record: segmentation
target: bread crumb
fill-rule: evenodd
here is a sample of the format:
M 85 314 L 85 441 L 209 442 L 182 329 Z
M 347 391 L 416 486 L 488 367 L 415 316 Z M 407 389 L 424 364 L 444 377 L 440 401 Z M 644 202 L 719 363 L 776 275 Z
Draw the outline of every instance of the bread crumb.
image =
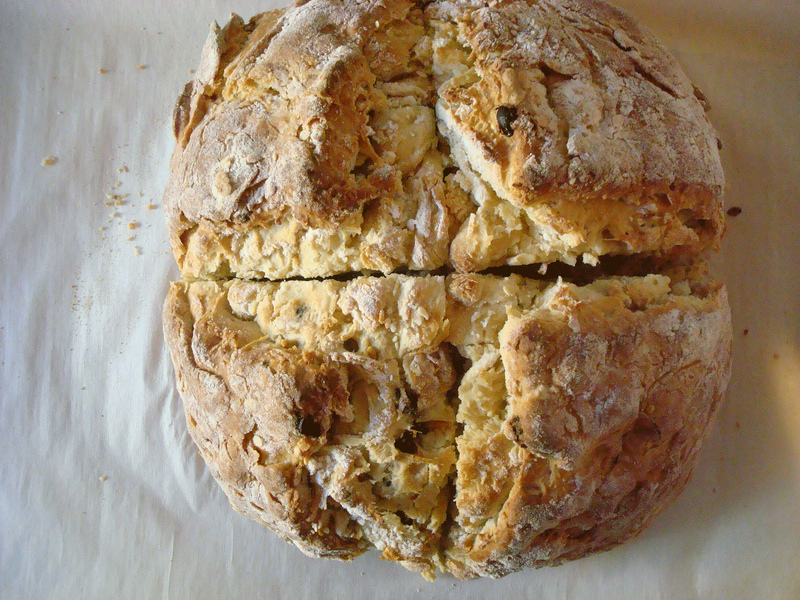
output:
M 742 212 L 742 208 L 737 206 L 736 206 L 729 208 L 727 211 L 727 215 L 731 217 L 735 217 L 740 215 Z
M 139 64 L 137 67 L 138 70 L 144 70 L 148 67 L 147 66 L 143 64 Z
M 106 230 L 106 227 L 104 226 L 100 226 L 99 228 L 99 232 L 100 230 L 101 232 Z
M 157 205 L 152 204 L 148 204 L 146 207 L 147 210 L 153 210 L 157 209 Z
M 114 185 L 114 188 L 119 188 L 122 184 L 122 182 L 121 181 L 117 181 Z
M 139 227 L 139 223 L 135 221 L 132 221 L 128 223 L 128 229 L 131 230 L 135 229 Z
M 143 193 L 142 191 L 138 191 L 138 197 L 141 198 L 142 198 L 144 194 Z
M 130 242 L 135 240 L 136 238 L 136 236 L 134 235 L 130 236 L 125 240 Z
M 142 254 L 142 251 L 140 247 L 139 246 L 135 246 L 134 249 L 134 253 L 137 257 L 138 256 Z
M 109 71 L 107 69 L 101 68 L 98 71 L 99 74 L 107 74 Z
M 195 69 L 189 69 L 189 74 L 193 74 L 195 73 Z
M 99 477 L 99 481 L 101 482 L 105 482 L 107 480 L 107 476 L 103 475 Z
M 58 162 L 58 158 L 54 156 L 46 156 L 41 162 L 41 166 L 50 166 L 54 165 Z
M 743 335 L 746 336 L 749 334 L 749 329 L 745 328 L 743 331 Z
M 124 163 L 116 170 L 120 173 L 125 173 L 129 172 L 129 168 Z

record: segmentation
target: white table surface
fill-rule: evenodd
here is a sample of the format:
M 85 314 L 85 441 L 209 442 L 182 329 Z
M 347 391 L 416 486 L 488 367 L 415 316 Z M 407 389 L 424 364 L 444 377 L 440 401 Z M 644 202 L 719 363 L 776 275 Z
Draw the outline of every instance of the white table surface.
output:
M 77 0 L 0 0 L 0 449 L 0 598 L 222 598 L 365 599 L 369 598 L 724 599 L 800 599 L 800 151 L 800 1 L 628 0 L 620 3 L 655 30 L 711 101 L 728 181 L 727 204 L 743 208 L 740 216 L 731 219 L 716 270 L 728 283 L 734 322 L 734 369 L 728 397 L 687 490 L 642 536 L 617 550 L 559 567 L 521 573 L 496 581 L 459 582 L 445 576 L 432 583 L 370 554 L 350 563 L 310 559 L 230 509 L 189 440 L 161 330 L 160 308 L 169 280 L 176 278 L 160 205 L 172 148 L 171 117 L 173 102 L 198 61 L 209 23 L 235 11 L 246 17 L 277 5 L 271 1 L 151 0 L 128 2 Z M 124 196 L 124 204 L 108 206 L 108 195 Z

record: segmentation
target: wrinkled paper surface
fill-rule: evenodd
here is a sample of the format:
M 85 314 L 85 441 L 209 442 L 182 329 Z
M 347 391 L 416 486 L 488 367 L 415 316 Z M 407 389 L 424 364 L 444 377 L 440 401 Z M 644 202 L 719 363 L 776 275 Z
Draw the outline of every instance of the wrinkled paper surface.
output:
M 169 280 L 177 278 L 160 207 L 172 146 L 172 104 L 197 64 L 210 21 L 226 22 L 230 10 L 248 17 L 278 4 L 269 1 L 143 0 L 134 3 L 69 0 L 34 2 L 0 0 L 0 384 L 0 598 L 220 598 L 365 599 L 370 598 L 727 599 L 800 597 L 800 201 L 800 5 L 792 0 L 752 3 L 742 0 L 679 1 L 625 0 L 624 6 L 655 30 L 711 102 L 728 182 L 727 204 L 743 210 L 728 220 L 728 232 L 715 268 L 728 282 L 734 321 L 734 369 L 729 394 L 690 486 L 641 537 L 616 550 L 559 567 L 519 573 L 498 581 L 459 582 L 444 576 L 431 584 L 372 553 L 350 563 L 309 559 L 262 527 L 231 511 L 188 437 L 161 328 L 160 311 Z

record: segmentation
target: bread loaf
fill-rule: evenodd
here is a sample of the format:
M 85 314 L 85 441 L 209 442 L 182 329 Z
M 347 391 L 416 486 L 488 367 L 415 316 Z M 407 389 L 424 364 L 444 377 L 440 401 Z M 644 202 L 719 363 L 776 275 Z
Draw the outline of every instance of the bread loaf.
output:
M 659 42 L 630 16 L 595 0 L 435 0 L 426 2 L 309 0 L 244 21 L 235 15 L 223 29 L 213 24 L 195 79 L 187 85 L 175 109 L 176 146 L 164 202 L 170 241 L 183 278 L 171 287 L 164 309 L 164 326 L 190 433 L 235 509 L 259 521 L 310 555 L 350 559 L 372 548 L 429 578 L 441 571 L 462 578 L 505 575 L 526 567 L 551 565 L 615 546 L 638 533 L 679 493 L 689 478 L 730 376 L 731 327 L 725 287 L 707 274 L 706 261 L 723 236 L 723 179 L 715 133 L 706 116 L 707 103 Z

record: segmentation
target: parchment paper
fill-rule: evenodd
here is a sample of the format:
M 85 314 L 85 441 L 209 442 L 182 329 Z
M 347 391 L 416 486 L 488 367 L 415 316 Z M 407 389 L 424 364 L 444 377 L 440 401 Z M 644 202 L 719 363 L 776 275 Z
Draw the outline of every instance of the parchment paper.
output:
M 753 3 L 746 0 L 625 0 L 623 6 L 645 21 L 677 56 L 713 105 L 711 116 L 724 143 L 722 153 L 728 179 L 727 204 L 743 211 L 731 218 L 716 270 L 728 282 L 735 327 L 735 367 L 727 399 L 689 488 L 641 537 L 614 551 L 559 567 L 517 574 L 498 581 L 459 582 L 444 576 L 432 584 L 371 554 L 349 563 L 309 559 L 262 527 L 232 512 L 189 440 L 161 330 L 160 311 L 168 281 L 178 276 L 169 251 L 160 203 L 172 148 L 171 109 L 197 60 L 211 20 L 225 21 L 232 10 L 246 17 L 278 5 L 272 1 L 142 0 L 134 2 L 0 0 L 0 491 L 0 598 L 353 598 L 739 599 L 800 598 L 800 193 L 800 3 L 792 0 Z

